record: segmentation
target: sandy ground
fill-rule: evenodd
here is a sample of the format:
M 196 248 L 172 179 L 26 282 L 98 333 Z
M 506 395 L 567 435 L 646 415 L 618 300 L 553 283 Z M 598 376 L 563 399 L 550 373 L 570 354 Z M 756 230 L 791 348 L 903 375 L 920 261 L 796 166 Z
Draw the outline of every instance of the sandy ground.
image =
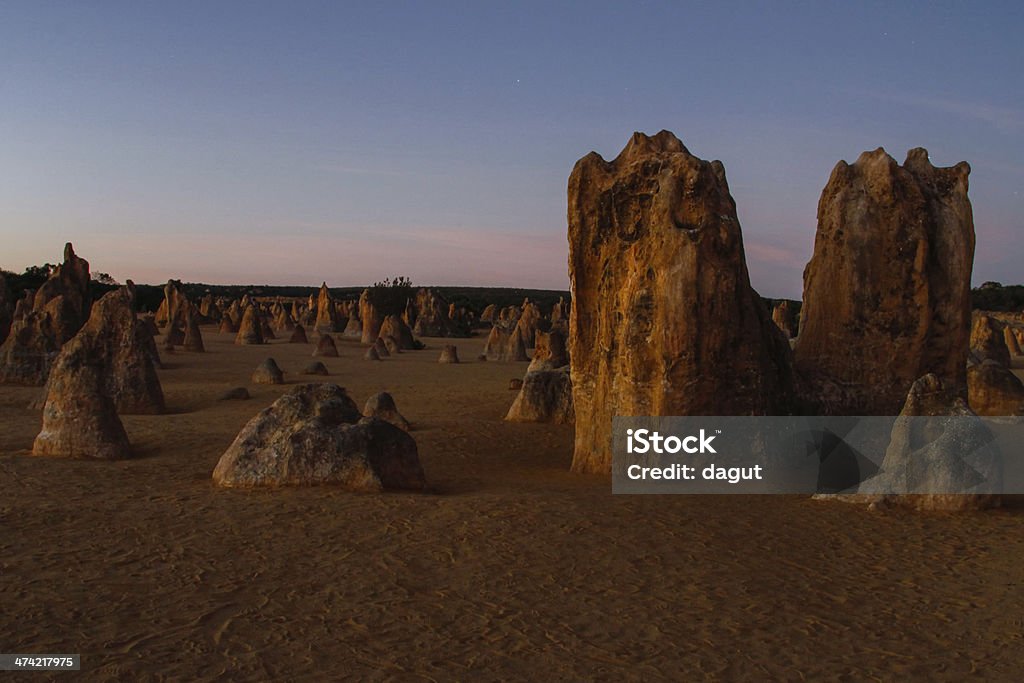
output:
M 82 680 L 439 680 L 873 680 L 1019 680 L 1024 660 L 1024 511 L 1017 508 L 960 516 L 880 512 L 795 497 L 611 496 L 609 478 L 570 475 L 571 427 L 503 423 L 502 418 L 513 397 L 507 381 L 524 373 L 526 365 L 474 362 L 484 339 L 457 340 L 463 365 L 437 365 L 440 340 L 426 340 L 431 348 L 374 363 L 363 361 L 359 344 L 340 342 L 341 358 L 323 360 L 360 405 L 374 392 L 388 389 L 411 422 L 432 491 L 427 494 L 356 495 L 325 487 L 248 492 L 214 489 L 209 474 L 243 423 L 289 388 L 251 385 L 250 371 L 268 355 L 277 359 L 291 385 L 305 380 L 297 373 L 309 360 L 313 345 L 232 346 L 230 337 L 205 328 L 207 354 L 167 353 L 161 377 L 172 415 L 124 418 L 139 458 L 120 463 L 36 459 L 28 455 L 41 416 L 26 407 L 39 390 L 0 386 L 0 652 L 82 653 Z M 219 392 L 242 384 L 252 391 L 251 401 L 217 402 Z M 6 675 L 44 681 L 47 673 Z

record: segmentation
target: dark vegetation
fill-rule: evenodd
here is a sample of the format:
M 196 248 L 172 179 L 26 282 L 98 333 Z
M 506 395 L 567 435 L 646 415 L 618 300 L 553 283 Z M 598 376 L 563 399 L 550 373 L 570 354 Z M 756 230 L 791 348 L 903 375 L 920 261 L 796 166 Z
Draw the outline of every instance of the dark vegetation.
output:
M 480 313 L 490 303 L 496 304 L 498 308 L 521 303 L 527 298 L 537 303 L 545 313 L 561 298 L 569 302 L 569 291 L 516 288 L 441 286 L 430 287 L 440 293 L 447 301 Z M 305 298 L 318 292 L 318 287 L 309 286 L 233 285 L 210 285 L 199 283 L 184 283 L 183 288 L 187 296 L 194 301 L 208 294 L 234 299 L 247 294 L 257 297 Z M 999 311 L 1024 311 L 1024 285 L 1005 285 L 995 282 L 987 282 L 972 291 L 973 309 Z M 407 298 L 413 298 L 417 289 L 407 277 L 387 278 L 369 287 L 371 300 L 386 314 L 403 312 Z M 49 276 L 55 267 L 52 263 L 30 267 L 20 274 L 0 270 L 15 300 L 21 297 L 26 289 L 36 290 Z M 156 311 L 163 298 L 163 285 L 136 285 L 137 299 L 140 311 Z M 117 282 L 106 273 L 93 273 L 93 297 L 97 298 L 117 287 Z M 330 288 L 332 296 L 338 299 L 358 299 L 364 287 Z M 770 309 L 782 299 L 763 299 Z M 795 315 L 799 316 L 800 302 L 791 300 Z
M 997 311 L 1019 311 L 1024 310 L 1024 285 L 1009 285 L 1005 286 L 996 282 L 986 282 L 980 287 L 972 290 L 972 304 L 974 309 Z
M 569 302 L 569 292 L 561 290 L 541 290 L 521 288 L 510 288 L 434 286 L 430 288 L 439 293 L 450 303 L 469 308 L 479 314 L 488 304 L 495 303 L 499 308 L 522 303 L 525 297 L 535 302 L 546 312 L 562 297 Z M 189 299 L 196 301 L 207 295 L 236 299 L 246 294 L 256 297 L 308 298 L 317 294 L 319 288 L 314 286 L 228 285 L 211 285 L 200 283 L 183 283 L 182 288 Z M 371 299 L 387 314 L 403 312 L 407 298 L 413 298 L 418 287 L 405 277 L 395 277 L 378 282 L 369 287 Z M 21 298 L 25 290 L 36 290 L 43 284 L 55 268 L 53 264 L 30 267 L 20 274 L 1 270 L 14 300 Z M 139 311 L 155 312 L 163 299 L 163 285 L 149 285 L 135 283 Z M 98 298 L 117 287 L 119 283 L 105 273 L 94 273 L 92 283 L 93 297 Z M 365 287 L 329 288 L 333 298 L 357 300 Z

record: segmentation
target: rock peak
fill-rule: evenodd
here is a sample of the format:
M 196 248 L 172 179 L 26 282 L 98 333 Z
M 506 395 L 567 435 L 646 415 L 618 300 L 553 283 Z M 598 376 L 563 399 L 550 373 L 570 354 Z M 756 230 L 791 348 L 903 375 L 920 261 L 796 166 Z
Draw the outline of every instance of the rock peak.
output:
M 641 132 L 634 132 L 629 141 L 615 161 L 632 158 L 643 155 L 651 155 L 681 153 L 689 155 L 689 151 L 674 133 L 667 130 L 662 130 L 654 136 L 649 136 Z

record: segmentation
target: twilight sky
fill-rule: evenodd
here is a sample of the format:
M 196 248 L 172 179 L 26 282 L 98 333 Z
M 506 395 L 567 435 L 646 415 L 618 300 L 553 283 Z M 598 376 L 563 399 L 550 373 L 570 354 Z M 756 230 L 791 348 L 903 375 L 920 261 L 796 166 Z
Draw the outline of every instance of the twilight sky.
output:
M 53 2 L 33 0 L 0 5 L 0 267 L 20 272 L 26 265 L 57 261 L 69 239 L 96 270 L 139 282 L 186 281 L 355 286 L 403 274 L 417 283 L 567 288 L 566 182 L 575 160 L 592 150 L 613 159 L 634 131 L 672 130 L 698 157 L 723 160 L 739 212 L 753 285 L 765 296 L 800 298 L 803 268 L 812 251 L 817 199 L 835 163 L 883 145 L 901 164 L 909 147 L 925 146 L 938 166 L 968 160 L 978 244 L 973 280 L 1024 281 L 1024 7 L 1023 3 L 669 2 L 231 2 L 216 0 Z

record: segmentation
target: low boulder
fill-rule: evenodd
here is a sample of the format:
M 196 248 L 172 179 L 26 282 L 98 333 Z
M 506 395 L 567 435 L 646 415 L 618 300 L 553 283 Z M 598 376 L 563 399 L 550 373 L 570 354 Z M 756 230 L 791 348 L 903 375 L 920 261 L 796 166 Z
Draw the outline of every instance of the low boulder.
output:
M 517 396 L 504 419 L 513 422 L 534 422 L 564 424 L 574 424 L 574 414 L 572 388 L 569 366 L 556 369 L 527 372 Z
M 252 376 L 252 381 L 257 384 L 284 384 L 284 377 L 283 373 L 273 358 L 266 358 L 255 370 Z
M 325 376 L 329 374 L 326 366 L 321 361 L 315 361 L 306 365 L 302 372 L 303 375 L 316 375 Z
M 313 353 L 313 357 L 338 357 L 338 351 L 335 343 L 333 339 L 330 335 L 325 334 L 320 337 L 316 348 Z
M 356 491 L 376 492 L 387 489 L 424 490 L 425 480 L 415 441 L 405 432 L 382 420 L 362 418 L 355 404 L 344 389 L 332 384 L 306 384 L 289 391 L 248 423 L 221 457 L 213 473 L 213 480 L 217 485 L 227 487 L 332 484 Z

